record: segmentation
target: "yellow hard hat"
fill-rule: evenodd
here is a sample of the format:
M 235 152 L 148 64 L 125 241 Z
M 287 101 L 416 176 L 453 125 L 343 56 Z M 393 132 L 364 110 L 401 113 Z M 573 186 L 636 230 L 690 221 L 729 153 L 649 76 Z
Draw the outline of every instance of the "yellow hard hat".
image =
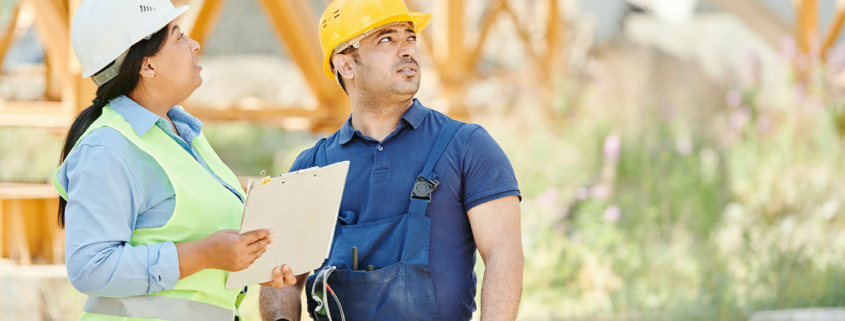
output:
M 324 72 L 330 79 L 337 80 L 332 70 L 331 59 L 335 48 L 349 41 L 358 36 L 385 25 L 398 22 L 411 22 L 413 30 L 419 34 L 431 20 L 432 15 L 427 13 L 410 13 L 402 0 L 334 0 L 324 12 L 320 20 L 319 33 L 322 49 L 325 54 L 324 61 Z

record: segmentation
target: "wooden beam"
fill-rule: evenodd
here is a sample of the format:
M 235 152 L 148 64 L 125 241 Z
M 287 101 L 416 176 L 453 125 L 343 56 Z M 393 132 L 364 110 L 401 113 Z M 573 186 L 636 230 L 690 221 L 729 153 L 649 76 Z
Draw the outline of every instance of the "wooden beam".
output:
M 64 263 L 64 246 L 65 244 L 64 229 L 59 227 L 57 217 L 59 202 L 58 197 L 52 197 L 54 198 L 44 199 L 41 200 L 44 207 L 45 221 L 45 229 L 50 237 L 49 243 L 46 244 L 49 250 L 44 256 L 48 259 L 48 263 L 55 264 L 60 264 Z
M 48 53 L 47 57 L 51 59 L 53 67 L 59 70 L 67 70 L 70 47 L 69 22 L 68 9 L 62 6 L 60 1 L 48 0 L 24 0 L 35 9 L 35 21 L 37 29 L 41 35 L 45 48 Z
M 3 213 L 0 217 L 3 221 L 2 226 L 4 230 L 2 232 L 4 238 L 2 251 L 5 257 L 16 259 L 19 264 L 27 265 L 31 264 L 31 258 L 30 251 L 25 232 L 25 224 L 22 217 L 24 210 L 23 200 L 13 199 L 0 199 L 0 213 Z
M 560 26 L 562 23 L 562 19 L 559 11 L 558 0 L 548 0 L 548 14 L 546 28 L 546 41 L 547 49 L 544 58 L 544 65 L 551 67 L 555 60 L 554 58 L 560 53 L 560 45 L 562 36 L 560 32 Z
M 30 114 L 11 114 L 3 112 L 0 112 L 0 126 L 16 127 L 31 127 L 54 128 L 67 128 L 72 122 L 74 118 L 74 115 L 60 115 L 58 114 L 54 115 L 46 114 L 48 115 Z
M 796 39 L 799 46 L 804 53 L 809 53 L 813 48 L 814 44 L 813 42 L 817 41 L 818 33 L 818 0 L 796 0 L 798 5 L 796 11 L 797 17 L 796 22 Z
M 199 11 L 189 28 L 189 37 L 198 42 L 201 46 L 204 45 L 219 21 L 223 8 L 225 4 L 225 0 L 204 0 L 200 6 Z
M 11 17 L 5 33 L 0 41 L 0 67 L 2 67 L 5 57 L 8 51 L 15 39 L 15 29 L 18 23 L 19 14 L 23 3 L 18 2 L 11 13 Z
M 439 18 L 435 33 L 437 38 L 435 39 L 434 56 L 436 60 L 443 62 L 444 73 L 452 77 L 456 77 L 467 69 L 465 58 L 464 31 L 465 27 L 464 22 L 464 0 L 437 0 L 437 13 Z
M 825 41 L 821 53 L 823 58 L 825 58 L 827 50 L 832 47 L 835 43 L 845 22 L 845 0 L 837 0 L 835 8 L 834 17 L 833 21 L 830 26 L 826 34 Z
M 324 122 L 319 126 L 340 126 L 345 120 L 351 109 L 348 97 L 339 86 L 325 75 L 323 71 L 323 55 L 317 32 L 318 24 L 309 1 L 303 0 L 258 0 L 280 40 L 283 44 L 292 60 L 297 64 L 306 82 L 319 103 L 319 109 L 325 109 L 327 115 L 323 120 L 317 119 L 317 123 Z
M 781 19 L 771 10 L 759 1 L 753 0 L 710 0 L 726 11 L 731 12 L 738 17 L 752 29 L 756 31 L 765 41 L 775 48 L 780 48 L 783 36 L 791 34 L 791 29 L 789 25 Z
M 482 50 L 492 26 L 499 14 L 504 8 L 506 0 L 496 0 L 493 4 L 488 7 L 484 14 L 478 40 L 476 46 L 468 55 L 467 60 L 475 66 L 480 58 Z
M 538 62 L 538 55 L 534 51 L 530 37 L 529 32 L 525 28 L 525 26 L 520 23 L 518 15 L 508 6 L 506 4 L 503 9 L 511 18 L 513 22 L 514 27 L 517 34 L 523 42 L 525 51 L 529 59 L 533 61 Z
M 431 39 L 431 28 L 426 28 L 422 33 L 418 35 L 418 37 L 423 46 L 425 51 L 430 55 L 434 55 L 433 49 L 433 45 Z M 422 12 L 421 8 L 415 0 L 404 0 L 409 10 L 413 12 Z
M 192 115 L 202 120 L 218 121 L 221 120 L 241 120 L 257 122 L 270 119 L 279 118 L 311 118 L 318 119 L 327 116 L 325 110 L 318 110 L 290 107 L 263 105 L 261 108 L 249 109 L 238 108 L 238 104 L 231 105 L 227 108 L 223 109 L 187 103 L 183 107 Z
M 97 88 L 91 79 L 83 79 L 81 76 L 83 71 L 71 47 L 70 39 L 68 38 L 66 43 L 69 52 L 62 94 L 62 101 L 63 103 L 62 112 L 71 115 L 75 115 L 92 104 L 92 100 L 96 97 Z M 80 4 L 82 0 L 70 0 L 68 4 L 67 21 L 71 21 L 73 16 Z M 69 24 L 66 28 L 70 28 Z
M 257 0 L 263 8 L 280 40 L 285 47 L 292 60 L 296 63 L 302 73 L 305 80 L 320 103 L 331 103 L 337 99 L 338 90 L 343 95 L 342 90 L 328 78 L 324 74 L 322 69 L 323 55 L 318 39 L 317 30 L 318 25 L 309 3 L 299 0 Z
M 58 195 L 52 184 L 36 184 L 14 183 L 0 183 L 0 199 L 39 199 L 56 198 Z

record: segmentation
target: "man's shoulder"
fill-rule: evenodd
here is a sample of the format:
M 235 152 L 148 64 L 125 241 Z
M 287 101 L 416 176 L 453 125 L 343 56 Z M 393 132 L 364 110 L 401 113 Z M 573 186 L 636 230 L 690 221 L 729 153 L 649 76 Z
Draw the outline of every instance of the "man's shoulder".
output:
M 321 139 L 314 143 L 315 144 L 311 147 L 302 151 L 295 159 L 290 171 L 294 171 L 307 168 L 314 166 L 314 158 L 317 151 L 317 147 L 321 144 L 327 145 L 338 141 L 338 130 L 329 136 Z

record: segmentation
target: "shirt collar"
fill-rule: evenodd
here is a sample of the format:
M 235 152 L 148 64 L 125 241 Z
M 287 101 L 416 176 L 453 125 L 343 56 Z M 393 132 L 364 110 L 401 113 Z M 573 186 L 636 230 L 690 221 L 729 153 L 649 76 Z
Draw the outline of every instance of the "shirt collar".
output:
M 141 106 L 126 96 L 122 95 L 109 101 L 108 106 L 114 111 L 124 118 L 136 132 L 139 136 L 143 136 L 161 118 L 147 109 Z
M 428 109 L 420 103 L 418 99 L 415 98 L 411 106 L 403 115 L 401 119 L 408 123 L 413 129 L 417 129 L 427 114 Z M 341 145 L 348 143 L 354 136 L 357 130 L 353 128 L 351 121 L 352 118 L 351 113 L 347 120 L 338 131 L 339 136 L 338 137 Z
M 182 123 L 186 125 L 193 131 L 194 135 L 198 136 L 200 134 L 203 124 L 199 119 L 191 115 L 180 106 L 175 106 L 169 110 L 167 114 L 170 119 L 175 123 Z
M 415 98 L 412 105 L 405 113 L 402 117 L 402 119 L 409 123 L 414 129 L 417 129 L 427 114 L 428 109 L 420 103 L 418 99 Z

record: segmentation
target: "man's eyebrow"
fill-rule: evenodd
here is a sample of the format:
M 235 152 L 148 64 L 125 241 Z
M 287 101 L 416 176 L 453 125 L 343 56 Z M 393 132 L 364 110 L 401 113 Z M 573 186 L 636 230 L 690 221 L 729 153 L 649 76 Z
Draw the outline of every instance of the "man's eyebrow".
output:
M 407 31 L 406 32 L 413 34 L 416 34 L 415 31 L 409 28 L 405 30 Z
M 379 32 L 376 36 L 376 38 L 380 37 L 387 34 L 392 34 L 397 33 L 397 31 L 393 29 L 387 29 Z

